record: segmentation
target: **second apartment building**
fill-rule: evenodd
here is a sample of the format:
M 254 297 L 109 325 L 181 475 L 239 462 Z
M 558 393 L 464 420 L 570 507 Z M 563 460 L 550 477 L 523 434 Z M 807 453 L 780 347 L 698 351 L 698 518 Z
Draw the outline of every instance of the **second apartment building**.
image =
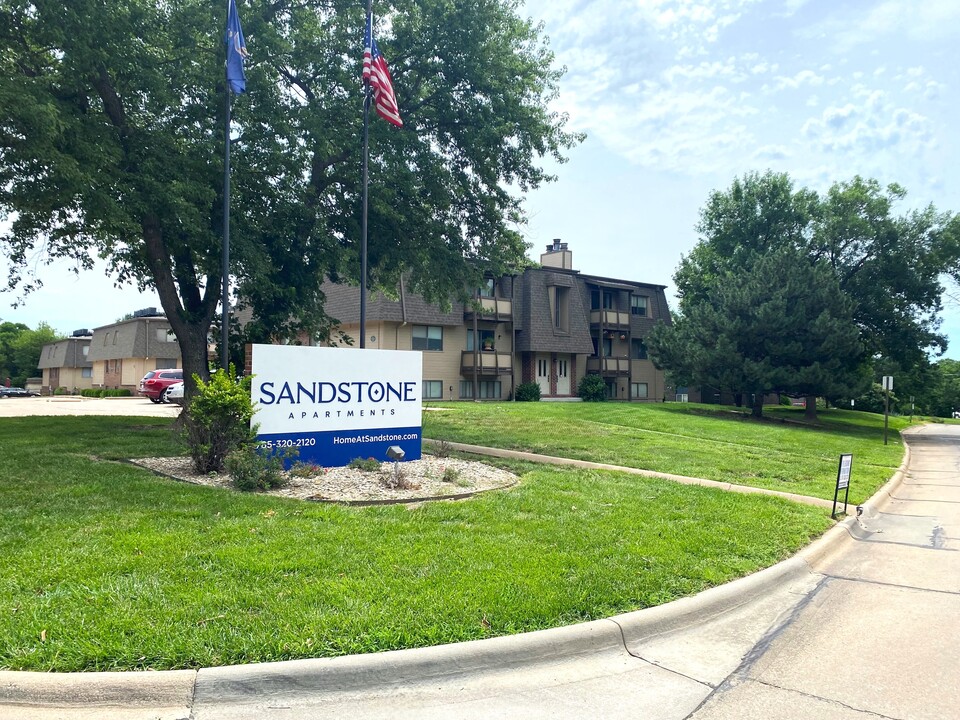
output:
M 657 321 L 671 322 L 664 286 L 583 274 L 572 268 L 572 254 L 566 243 L 554 241 L 541 256 L 541 267 L 498 278 L 489 278 L 467 303 L 454 302 L 446 312 L 416 296 L 400 294 L 398 301 L 373 293 L 366 307 L 366 349 L 422 350 L 423 354 L 423 400 L 510 399 L 519 383 L 536 382 L 544 399 L 576 398 L 579 382 L 588 372 L 602 376 L 611 400 L 662 401 L 666 394 L 664 374 L 647 357 L 645 339 Z M 327 313 L 341 322 L 340 328 L 356 342 L 359 334 L 359 287 L 326 283 Z

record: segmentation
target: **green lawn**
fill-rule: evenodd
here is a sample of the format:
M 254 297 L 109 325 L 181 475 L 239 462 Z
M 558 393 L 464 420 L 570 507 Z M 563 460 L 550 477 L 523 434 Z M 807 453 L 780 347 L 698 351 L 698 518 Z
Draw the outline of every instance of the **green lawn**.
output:
M 564 625 L 670 601 L 770 565 L 792 554 L 830 526 L 825 511 L 768 497 L 747 496 L 618 473 L 516 464 L 523 476 L 518 487 L 465 501 L 353 509 L 243 494 L 174 482 L 118 460 L 182 452 L 164 420 L 84 417 L 5 419 L 0 429 L 0 668 L 60 671 L 188 667 L 324 656 L 440 644 Z M 671 429 L 671 409 L 656 415 L 636 406 L 463 405 L 454 411 L 427 414 L 428 435 L 478 442 L 515 436 L 517 444 L 539 450 L 584 452 L 600 437 L 606 461 L 621 461 L 666 442 L 674 447 L 719 444 L 732 467 L 743 457 L 743 436 L 762 426 L 692 415 L 685 440 Z M 490 433 L 473 434 L 468 421 L 454 438 L 454 419 L 470 418 Z M 575 431 L 554 427 L 578 413 Z M 776 427 L 786 445 L 797 429 Z M 693 473 L 710 462 L 669 470 Z M 894 464 L 899 449 L 877 458 Z
M 633 404 L 615 403 L 471 403 L 429 404 L 440 410 L 424 412 L 424 437 L 547 454 L 784 491 L 833 500 L 839 455 L 847 452 L 855 454 L 849 500 L 856 504 L 868 498 L 889 479 L 902 460 L 904 449 L 897 430 L 907 426 L 906 418 L 891 418 L 887 446 L 883 444 L 883 417 L 875 414 L 835 410 L 820 412 L 820 423 L 814 427 L 803 424 L 803 409 L 780 407 L 765 408 L 766 418 L 756 422 L 734 408 L 682 403 Z

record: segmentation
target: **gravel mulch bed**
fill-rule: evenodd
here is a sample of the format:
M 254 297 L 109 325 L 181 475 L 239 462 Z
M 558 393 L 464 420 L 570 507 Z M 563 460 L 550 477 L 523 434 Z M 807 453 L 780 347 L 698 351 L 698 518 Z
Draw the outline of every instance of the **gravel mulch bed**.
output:
M 321 468 L 316 476 L 304 478 L 287 474 L 286 483 L 281 487 L 262 492 L 267 494 L 298 499 L 359 504 L 372 504 L 421 501 L 432 499 L 451 499 L 465 497 L 487 490 L 507 488 L 515 484 L 518 479 L 513 473 L 483 463 L 459 459 L 425 456 L 420 460 L 399 463 L 406 488 L 389 487 L 394 478 L 394 463 L 382 463 L 379 471 L 364 471 L 345 467 Z M 201 475 L 194 472 L 189 457 L 170 457 L 166 458 L 137 458 L 130 462 L 163 475 L 191 483 L 235 490 L 228 474 Z

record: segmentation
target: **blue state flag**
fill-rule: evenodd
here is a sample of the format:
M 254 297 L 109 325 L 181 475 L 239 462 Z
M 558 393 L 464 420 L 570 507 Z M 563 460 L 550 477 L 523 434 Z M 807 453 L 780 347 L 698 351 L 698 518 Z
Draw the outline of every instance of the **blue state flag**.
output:
M 243 61 L 248 55 L 240 23 L 236 4 L 236 0 L 229 0 L 227 24 L 225 36 L 226 50 L 226 79 L 231 90 L 236 94 L 244 93 L 246 82 Z

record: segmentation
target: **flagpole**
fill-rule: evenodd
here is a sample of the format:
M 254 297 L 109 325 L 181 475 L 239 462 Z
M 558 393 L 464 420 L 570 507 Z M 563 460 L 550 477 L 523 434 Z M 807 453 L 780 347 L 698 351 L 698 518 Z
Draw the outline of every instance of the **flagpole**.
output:
M 366 311 L 367 289 L 367 250 L 368 228 L 368 158 L 369 136 L 369 110 L 371 98 L 370 83 L 368 78 L 364 83 L 362 171 L 362 208 L 361 243 L 360 298 L 360 340 L 359 347 L 363 350 L 366 346 Z M 367 9 L 365 33 L 368 29 L 372 36 L 372 0 L 367 0 Z
M 230 233 L 230 150 L 231 140 L 230 136 L 231 116 L 231 90 L 228 82 L 226 85 L 226 107 L 224 166 L 223 231 L 222 254 L 221 339 L 221 366 L 226 372 L 229 368 L 228 338 L 229 334 L 229 255 Z

